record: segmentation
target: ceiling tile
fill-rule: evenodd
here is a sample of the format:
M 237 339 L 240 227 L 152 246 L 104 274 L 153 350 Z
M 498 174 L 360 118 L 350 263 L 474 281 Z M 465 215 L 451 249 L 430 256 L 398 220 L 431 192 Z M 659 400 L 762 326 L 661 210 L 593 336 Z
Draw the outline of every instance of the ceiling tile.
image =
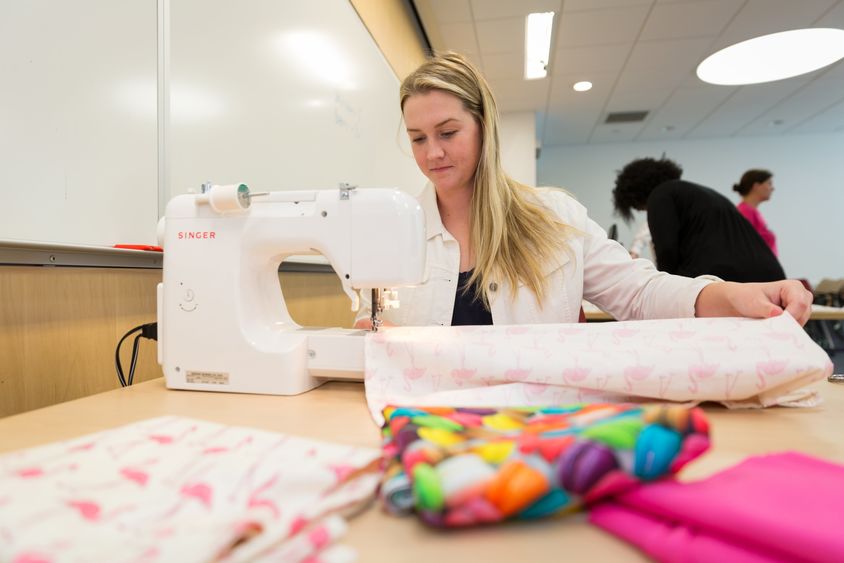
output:
M 743 135 L 762 135 L 771 134 L 772 126 L 776 126 L 784 132 L 811 118 L 822 110 L 835 106 L 841 100 L 844 89 L 844 79 L 822 77 L 811 81 L 788 97 L 782 100 L 739 131 Z
M 548 98 L 549 84 L 549 79 L 534 80 L 512 79 L 492 79 L 488 80 L 498 104 L 499 111 L 513 112 L 518 111 L 534 111 L 538 108 L 544 108 Z
M 793 134 L 816 133 L 839 131 L 844 130 L 844 100 L 834 106 L 826 109 L 816 114 L 794 128 L 787 131 Z
M 626 123 L 604 124 L 598 125 L 594 130 L 590 138 L 590 143 L 603 143 L 632 142 L 644 127 L 647 121 L 640 123 Z
M 459 52 L 478 52 L 479 48 L 475 36 L 474 24 L 470 23 L 457 23 L 453 24 L 444 24 L 440 26 L 440 30 L 444 45 L 439 48 L 446 50 L 453 50 Z
M 650 0 L 564 0 L 563 13 L 571 12 L 597 10 L 603 10 L 603 9 L 644 5 L 648 6 L 653 2 Z
M 549 109 L 556 111 L 571 112 L 577 113 L 582 112 L 602 112 L 613 86 L 614 74 L 610 73 L 597 73 L 592 76 L 593 80 L 593 88 L 585 92 L 575 92 L 572 87 L 574 83 L 578 81 L 581 75 L 565 75 L 552 77 L 551 90 L 549 100 Z
M 614 76 L 613 72 L 593 75 L 594 87 L 586 92 L 575 92 L 571 86 L 577 81 L 578 75 L 553 76 L 548 106 L 547 120 L 541 130 L 543 143 L 547 145 L 584 143 L 588 141 L 592 131 L 603 115 L 604 107 L 612 87 Z
M 495 19 L 511 17 L 519 17 L 524 18 L 527 14 L 537 12 L 547 12 L 552 11 L 560 14 L 561 0 L 521 0 L 517 2 L 510 0 L 471 0 L 471 4 L 475 19 L 479 21 L 487 19 Z
M 484 57 L 484 74 L 486 78 L 491 79 L 503 78 L 512 79 L 524 79 L 524 56 L 520 53 L 503 53 L 501 54 L 489 54 Z
M 713 52 L 730 45 L 758 36 L 812 25 L 819 18 L 837 1 L 835 0 L 748 0 L 713 46 Z
M 591 73 L 618 72 L 622 69 L 632 47 L 633 42 L 619 44 L 591 46 L 589 47 L 574 47 L 558 49 L 552 54 L 551 63 L 552 74 L 582 74 L 587 76 Z
M 644 81 L 652 80 L 657 74 L 674 74 L 685 80 L 691 68 L 692 72 L 705 56 L 712 41 L 708 38 L 687 38 L 680 39 L 639 42 L 635 45 L 625 66 L 623 74 L 636 74 L 641 75 Z
M 836 63 L 830 66 L 823 70 L 823 76 L 826 78 L 830 78 L 834 77 L 839 78 L 844 78 L 844 58 Z
M 688 138 L 711 137 L 725 137 L 732 136 L 748 123 L 760 116 L 774 105 L 794 92 L 807 82 L 807 79 L 794 78 L 786 80 L 764 84 L 750 85 L 741 87 L 711 114 L 693 128 L 687 136 Z
M 635 140 L 643 141 L 679 138 L 685 135 L 729 96 L 739 88 L 735 87 L 726 87 L 712 86 L 703 84 L 699 87 L 677 89 L 663 105 L 651 115 L 646 126 Z
M 560 21 L 560 26 L 558 31 L 556 49 L 571 47 L 612 43 L 621 43 L 636 40 L 649 9 L 649 5 L 640 5 L 610 10 L 590 11 L 564 13 Z
M 503 19 L 479 21 L 475 24 L 482 57 L 487 54 L 510 53 L 524 53 L 525 35 L 525 22 L 523 18 L 507 18 Z
M 839 1 L 839 3 L 817 21 L 814 23 L 813 27 L 823 27 L 844 28 L 844 2 Z
M 659 108 L 673 91 L 673 87 L 662 87 L 656 83 L 652 85 L 639 83 L 626 84 L 619 82 L 613 91 L 607 105 L 607 112 L 647 111 L 652 113 Z M 667 76 L 667 80 L 672 79 Z
M 707 55 L 729 44 L 766 33 L 807 26 L 844 28 L 844 0 L 522 0 L 415 0 L 416 6 L 434 48 L 461 51 L 477 63 L 494 87 L 501 111 L 536 111 L 544 145 L 770 134 L 767 122 L 783 119 L 782 134 L 829 131 L 844 129 L 844 61 L 807 75 L 773 83 L 741 87 L 712 86 L 702 83 L 694 74 L 697 64 Z M 557 34 L 547 80 L 523 81 L 524 15 L 533 10 L 560 10 L 564 10 L 557 18 Z M 644 124 L 611 128 L 599 124 L 607 112 L 640 109 L 652 112 Z M 572 83 L 586 79 L 595 84 L 585 95 L 572 92 Z
M 717 37 L 724 29 L 731 19 L 738 11 L 744 0 L 713 0 L 692 2 L 659 4 L 652 9 L 640 36 L 640 40 L 665 39 L 675 38 L 708 36 Z
M 473 21 L 472 13 L 469 0 L 414 0 L 417 6 L 417 10 L 421 12 L 422 5 L 428 8 L 439 24 L 450 23 L 454 23 L 469 22 Z
M 552 111 L 542 115 L 544 127 L 544 133 L 542 137 L 542 146 L 585 144 L 588 143 L 595 121 L 595 117 L 584 114 L 563 113 L 558 111 Z

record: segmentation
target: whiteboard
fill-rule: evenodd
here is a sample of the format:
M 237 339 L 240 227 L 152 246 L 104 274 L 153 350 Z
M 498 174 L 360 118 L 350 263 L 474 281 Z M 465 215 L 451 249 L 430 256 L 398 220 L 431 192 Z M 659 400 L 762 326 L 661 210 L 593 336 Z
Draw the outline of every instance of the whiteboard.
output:
M 335 188 L 340 181 L 364 187 L 396 187 L 416 194 L 426 181 L 415 165 L 402 125 L 398 101 L 398 80 L 348 0 L 246 0 L 234 3 L 228 0 L 4 0 L 0 5 L 0 56 L 5 86 L 0 91 L 0 185 L 6 198 L 0 212 L 0 238 L 78 244 L 155 243 L 157 220 L 169 197 L 198 189 L 203 182 L 248 184 L 253 191 Z M 166 88 L 162 104 L 157 104 L 159 86 Z M 166 55 L 159 60 L 160 40 Z
M 413 161 L 406 134 L 400 129 L 399 82 L 348 0 L 279 1 L 275 0 L 173 0 L 171 5 L 170 83 L 171 89 L 170 196 L 199 188 L 204 181 L 221 184 L 244 182 L 254 191 L 335 188 L 341 182 L 364 187 L 398 187 L 415 193 L 425 182 Z
M 109 244 L 138 241 L 152 243 L 157 215 L 157 119 L 156 115 L 157 29 L 156 1 L 144 0 L 1 0 L 0 5 L 0 184 L 3 198 L 0 207 L 0 238 L 66 243 Z

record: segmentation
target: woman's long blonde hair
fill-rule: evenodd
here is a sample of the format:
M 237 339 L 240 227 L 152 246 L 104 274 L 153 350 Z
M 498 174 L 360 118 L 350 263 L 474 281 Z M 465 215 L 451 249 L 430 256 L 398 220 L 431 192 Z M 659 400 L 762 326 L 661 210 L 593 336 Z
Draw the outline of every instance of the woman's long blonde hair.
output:
M 500 160 L 499 133 L 499 115 L 491 89 L 479 70 L 462 55 L 447 51 L 430 59 L 402 81 L 400 91 L 401 109 L 410 96 L 437 90 L 451 93 L 461 100 L 465 109 L 474 116 L 482 131 L 482 148 L 475 175 L 472 201 L 471 240 L 476 256 L 476 265 L 467 285 L 477 284 L 479 297 L 489 309 L 490 299 L 490 283 L 494 280 L 506 280 L 513 289 L 513 297 L 519 281 L 531 289 L 541 306 L 546 288 L 543 273 L 549 262 L 557 261 L 559 252 L 566 249 L 565 241 L 571 228 L 560 222 L 552 211 L 542 205 L 534 188 L 515 181 L 504 172 Z

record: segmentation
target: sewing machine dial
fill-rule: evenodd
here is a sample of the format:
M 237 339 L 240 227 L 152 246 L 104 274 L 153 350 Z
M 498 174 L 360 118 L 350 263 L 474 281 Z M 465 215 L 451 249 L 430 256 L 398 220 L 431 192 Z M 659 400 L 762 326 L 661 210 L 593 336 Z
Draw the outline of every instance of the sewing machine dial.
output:
M 180 309 L 186 312 L 190 312 L 194 311 L 197 307 L 197 303 L 195 301 L 195 292 L 191 289 L 185 289 L 182 295 L 182 299 L 179 305 Z

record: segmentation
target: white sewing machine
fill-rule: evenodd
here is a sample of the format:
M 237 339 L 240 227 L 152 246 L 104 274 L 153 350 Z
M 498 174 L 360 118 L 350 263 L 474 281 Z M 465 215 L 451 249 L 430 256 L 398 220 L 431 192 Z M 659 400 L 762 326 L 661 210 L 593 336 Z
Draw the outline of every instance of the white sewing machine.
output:
M 164 249 L 163 283 L 158 285 L 158 360 L 169 388 L 290 395 L 307 391 L 327 379 L 363 379 L 364 338 L 366 331 L 343 329 L 309 329 L 298 326 L 290 317 L 281 292 L 278 275 L 279 264 L 289 255 L 320 254 L 326 256 L 356 308 L 358 296 L 355 289 L 372 289 L 376 303 L 383 297 L 379 289 L 418 284 L 423 280 L 425 256 L 425 224 L 423 211 L 414 197 L 391 189 L 357 189 L 342 185 L 339 190 L 291 191 L 250 194 L 246 185 L 204 186 L 205 193 L 177 196 L 167 204 L 162 241 Z M 373 305 L 375 328 L 380 323 L 378 307 Z

